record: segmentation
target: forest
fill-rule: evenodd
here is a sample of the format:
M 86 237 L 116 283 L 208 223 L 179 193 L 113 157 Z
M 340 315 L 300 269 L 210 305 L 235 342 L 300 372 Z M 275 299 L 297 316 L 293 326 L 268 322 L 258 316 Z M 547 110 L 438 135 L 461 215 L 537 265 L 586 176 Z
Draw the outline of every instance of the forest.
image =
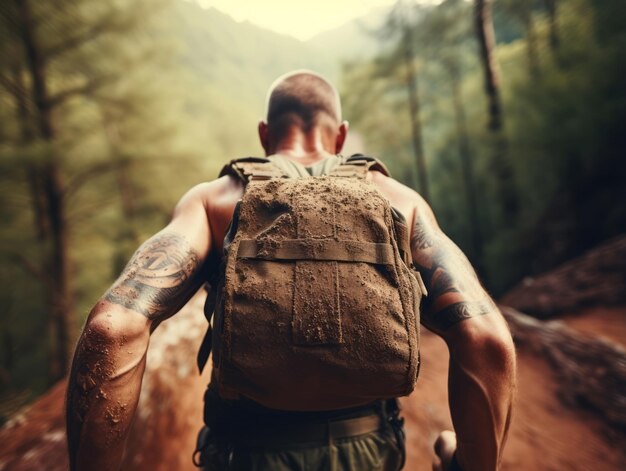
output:
M 255 135 L 267 88 L 278 75 L 297 68 L 310 68 L 337 82 L 352 131 L 363 142 L 363 151 L 382 159 L 396 178 L 419 191 L 433 208 L 443 229 L 468 255 L 488 289 L 497 297 L 523 280 L 550 269 L 612 237 L 626 232 L 626 67 L 626 10 L 620 0 L 445 0 L 437 5 L 401 1 L 378 15 L 375 27 L 354 24 L 333 34 L 346 47 L 332 48 L 324 41 L 303 42 L 262 29 L 184 0 L 45 1 L 7 0 L 0 8 L 0 422 L 65 376 L 78 333 L 91 306 L 115 278 L 137 246 L 166 223 L 177 200 L 193 185 L 215 178 L 222 164 L 235 157 L 262 154 Z

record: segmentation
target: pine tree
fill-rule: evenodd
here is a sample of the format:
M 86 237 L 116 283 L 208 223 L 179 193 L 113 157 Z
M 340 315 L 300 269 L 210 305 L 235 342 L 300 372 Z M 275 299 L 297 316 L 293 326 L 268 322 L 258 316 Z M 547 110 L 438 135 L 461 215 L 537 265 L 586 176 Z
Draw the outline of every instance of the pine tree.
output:
M 23 168 L 31 202 L 33 226 L 39 248 L 26 254 L 21 251 L 12 256 L 29 274 L 39 280 L 45 293 L 42 302 L 47 311 L 48 377 L 53 382 L 67 372 L 77 330 L 75 263 L 71 246 L 73 232 L 80 228 L 81 218 L 85 218 L 85 198 L 78 204 L 75 197 L 97 180 L 117 175 L 120 193 L 129 189 L 128 177 L 124 173 L 124 159 L 111 159 L 112 150 L 106 151 L 96 142 L 107 134 L 97 118 L 97 109 L 107 103 L 123 107 L 144 106 L 119 89 L 130 57 L 141 58 L 147 51 L 135 46 L 129 48 L 127 38 L 132 31 L 136 34 L 149 17 L 149 11 L 159 6 L 139 0 L 122 1 L 106 4 L 90 0 L 78 0 L 71 2 L 34 2 L 30 0 L 11 0 L 2 9 L 2 33 L 7 52 L 0 60 L 0 85 L 14 112 L 15 129 L 5 138 L 15 153 L 22 153 L 30 157 L 21 161 L 13 161 Z M 89 151 L 79 159 L 74 158 L 78 148 Z M 103 210 L 101 196 L 91 192 L 92 197 L 99 200 L 99 208 Z

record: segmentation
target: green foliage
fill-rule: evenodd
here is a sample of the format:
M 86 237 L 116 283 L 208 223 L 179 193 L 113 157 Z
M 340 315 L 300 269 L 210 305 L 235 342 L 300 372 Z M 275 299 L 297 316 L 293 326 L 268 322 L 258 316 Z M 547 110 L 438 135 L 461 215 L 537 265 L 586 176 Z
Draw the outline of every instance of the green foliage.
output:
M 523 277 L 551 267 L 602 240 L 626 230 L 624 177 L 626 144 L 623 131 L 625 90 L 624 65 L 626 28 L 625 11 L 615 2 L 575 0 L 557 2 L 558 47 L 550 47 L 550 19 L 541 4 L 526 0 L 501 0 L 495 2 L 496 33 L 500 34 L 497 55 L 502 72 L 506 149 L 506 157 L 511 164 L 522 210 L 515 223 L 503 225 L 498 216 L 497 182 L 491 158 L 495 143 L 487 128 L 482 72 L 476 51 L 470 3 L 448 0 L 419 17 L 413 27 L 417 54 L 424 138 L 431 189 L 431 202 L 444 230 L 480 265 L 488 287 L 498 294 Z M 400 176 L 412 173 L 409 126 L 406 94 L 399 93 L 396 74 L 376 71 L 376 64 L 385 63 L 390 71 L 399 66 L 392 50 L 375 61 L 353 64 L 343 81 L 347 116 L 351 117 L 353 129 L 366 137 L 366 147 L 379 154 Z M 470 220 L 464 187 L 452 89 L 454 72 L 461 76 L 460 93 L 464 106 L 479 203 L 479 224 L 486 239 L 482 259 L 472 253 Z M 522 19 L 528 11 L 532 27 L 532 49 Z M 365 106 L 371 104 L 373 112 L 364 112 Z M 365 103 L 357 98 L 367 96 Z
M 18 29 L 18 13 L 12 1 L 2 6 L 0 21 L 0 197 L 0 215 L 4 224 L 0 228 L 0 298 L 4 307 L 0 323 L 0 398 L 25 390 L 35 395 L 48 386 L 47 353 L 56 340 L 49 329 L 46 264 L 53 250 L 49 239 L 38 236 L 35 206 L 40 190 L 29 185 L 29 171 L 44 169 L 52 154 L 59 169 L 64 197 L 64 213 L 69 232 L 71 295 L 77 310 L 76 325 L 82 324 L 90 308 L 115 278 L 139 243 L 166 224 L 176 202 L 191 186 L 215 178 L 222 165 L 232 158 L 262 153 L 256 137 L 256 123 L 262 116 L 266 89 L 277 76 L 295 68 L 309 68 L 332 73 L 332 61 L 321 57 L 313 48 L 297 40 L 275 34 L 247 24 L 239 24 L 214 9 L 203 10 L 196 4 L 174 0 L 142 0 L 43 2 L 27 1 L 36 19 L 35 38 L 45 61 L 46 84 L 52 97 L 60 97 L 53 110 L 54 138 L 50 143 L 38 137 L 37 114 L 25 52 Z M 26 116 L 20 116 L 19 97 L 27 108 Z

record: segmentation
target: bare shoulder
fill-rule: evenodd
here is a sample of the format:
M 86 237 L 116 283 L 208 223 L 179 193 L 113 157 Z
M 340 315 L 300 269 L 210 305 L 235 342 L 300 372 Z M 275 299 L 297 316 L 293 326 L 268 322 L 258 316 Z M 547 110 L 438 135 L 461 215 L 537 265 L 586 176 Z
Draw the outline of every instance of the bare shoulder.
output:
M 188 190 L 178 203 L 177 208 L 186 206 L 192 204 L 201 204 L 207 209 L 220 203 L 224 200 L 230 200 L 240 198 L 243 191 L 243 185 L 233 177 L 227 175 L 208 182 L 204 182 L 197 185 Z
M 176 211 L 183 210 L 189 206 L 202 207 L 202 215 L 195 218 L 201 217 L 205 218 L 210 230 L 210 237 L 212 249 L 221 252 L 224 236 L 233 215 L 237 202 L 242 198 L 244 191 L 244 186 L 241 181 L 228 175 L 219 178 L 210 182 L 200 184 L 192 188 L 181 200 Z
M 412 228 L 416 209 L 419 205 L 428 205 L 416 191 L 393 178 L 385 175 L 378 171 L 370 171 L 368 175 L 368 180 L 372 182 L 378 189 L 389 201 L 391 205 L 402 213 Z
M 377 170 L 371 170 L 368 174 L 368 180 L 375 184 L 379 189 L 393 193 L 408 199 L 420 199 L 421 197 L 416 191 L 400 182 L 392 177 L 386 175 Z

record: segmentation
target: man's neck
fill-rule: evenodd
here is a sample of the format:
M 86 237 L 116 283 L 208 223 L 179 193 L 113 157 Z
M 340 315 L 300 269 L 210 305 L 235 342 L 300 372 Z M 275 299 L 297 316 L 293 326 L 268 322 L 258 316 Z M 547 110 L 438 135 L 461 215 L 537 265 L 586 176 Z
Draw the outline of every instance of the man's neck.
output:
M 278 154 L 306 166 L 312 165 L 328 157 L 336 155 L 328 150 L 333 148 L 332 141 L 318 128 L 313 128 L 309 133 L 305 133 L 298 129 L 293 129 L 273 147 L 271 154 Z

